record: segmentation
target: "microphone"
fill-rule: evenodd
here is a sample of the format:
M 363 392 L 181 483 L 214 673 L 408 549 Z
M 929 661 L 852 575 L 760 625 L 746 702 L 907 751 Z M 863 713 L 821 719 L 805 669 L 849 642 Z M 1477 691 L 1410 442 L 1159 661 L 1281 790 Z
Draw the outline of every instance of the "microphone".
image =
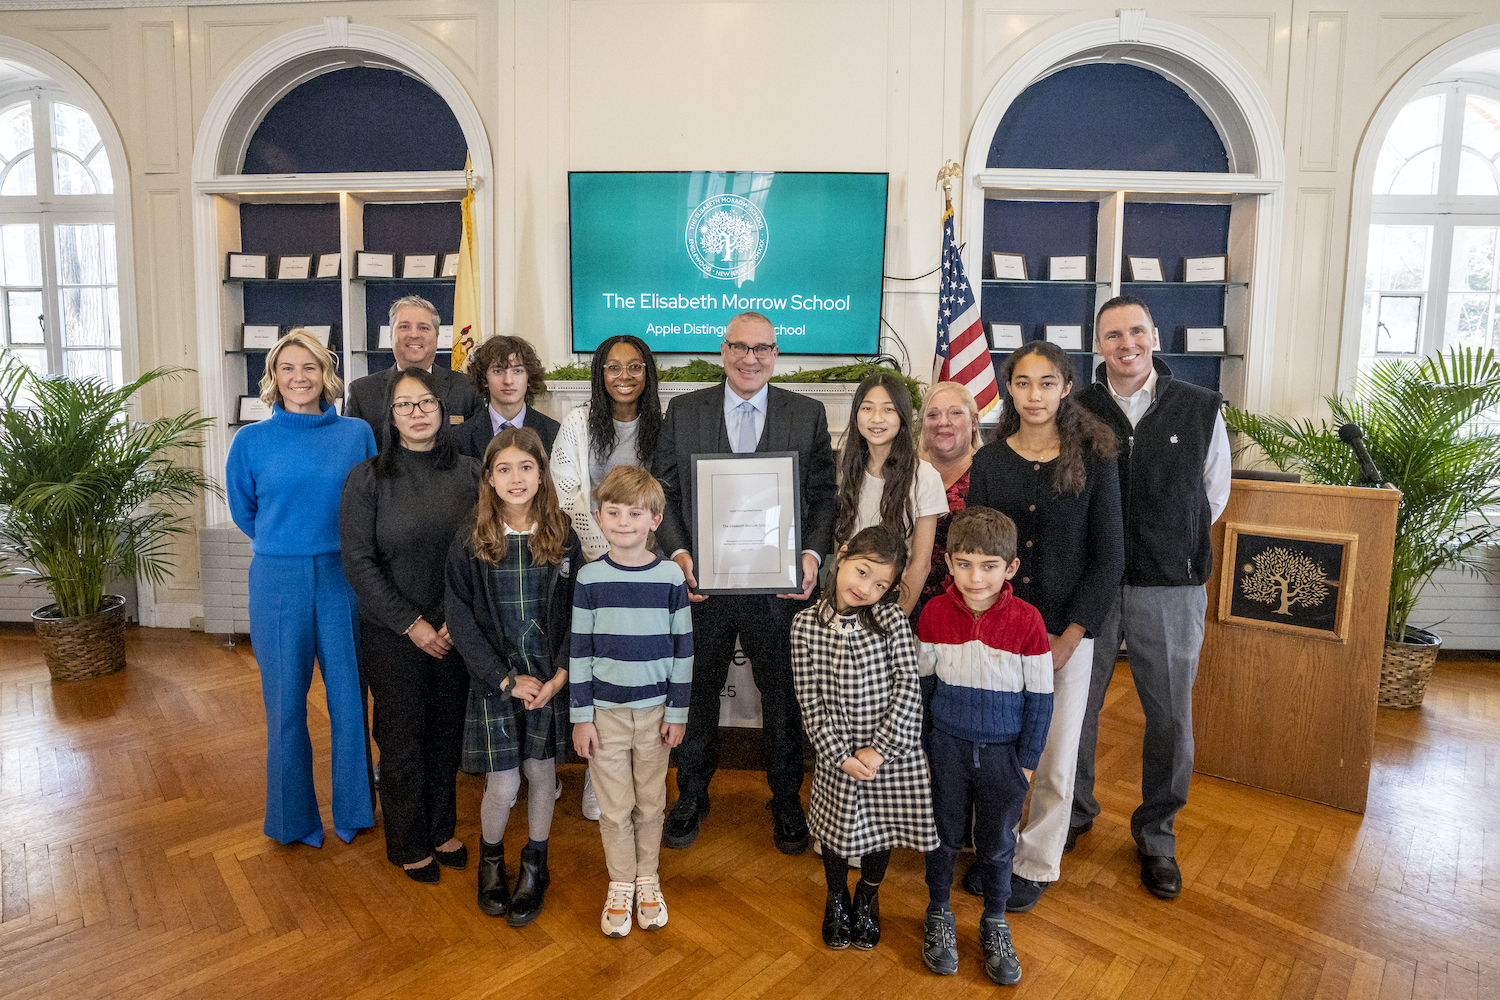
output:
M 1379 487 L 1382 483 L 1383 478 L 1364 445 L 1362 429 L 1356 423 L 1346 423 L 1338 428 L 1338 437 L 1347 444 L 1354 453 L 1361 470 L 1359 485 Z

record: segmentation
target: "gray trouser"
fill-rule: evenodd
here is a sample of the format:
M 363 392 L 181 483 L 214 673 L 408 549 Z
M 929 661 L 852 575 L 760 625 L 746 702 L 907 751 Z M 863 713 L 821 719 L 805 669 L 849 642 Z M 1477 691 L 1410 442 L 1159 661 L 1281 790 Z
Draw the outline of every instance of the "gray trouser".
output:
M 1094 795 L 1098 719 L 1112 675 L 1122 636 L 1128 645 L 1133 682 L 1145 716 L 1142 764 L 1142 803 L 1131 818 L 1132 835 L 1141 851 L 1148 855 L 1175 856 L 1174 818 L 1187 801 L 1193 764 L 1192 695 L 1204 633 L 1206 594 L 1204 587 L 1121 587 L 1119 598 L 1096 634 L 1090 691 L 1080 735 L 1071 824 L 1079 827 L 1101 813 Z

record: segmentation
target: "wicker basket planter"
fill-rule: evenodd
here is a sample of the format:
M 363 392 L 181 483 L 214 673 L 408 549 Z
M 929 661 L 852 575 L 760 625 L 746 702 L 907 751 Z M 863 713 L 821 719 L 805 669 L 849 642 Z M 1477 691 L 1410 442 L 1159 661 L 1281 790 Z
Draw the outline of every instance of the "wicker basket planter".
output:
M 51 678 L 55 681 L 78 680 L 104 676 L 118 671 L 125 666 L 124 614 L 125 598 L 118 595 L 105 595 L 103 609 L 96 614 L 72 617 L 58 617 L 55 604 L 48 605 L 32 613 L 32 619 Z
M 1407 625 L 1404 643 L 1385 641 L 1379 688 L 1378 706 L 1400 709 L 1418 708 L 1421 704 L 1441 645 L 1441 638 L 1428 631 Z

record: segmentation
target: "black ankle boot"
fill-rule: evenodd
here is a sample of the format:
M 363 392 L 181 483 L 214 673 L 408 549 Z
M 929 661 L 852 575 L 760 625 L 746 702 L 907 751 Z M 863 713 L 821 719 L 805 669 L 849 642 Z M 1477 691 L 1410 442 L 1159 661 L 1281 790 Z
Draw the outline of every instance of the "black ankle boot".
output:
M 478 905 L 482 912 L 493 917 L 505 916 L 510 906 L 511 898 L 505 863 L 503 841 L 496 844 L 489 844 L 480 837 L 480 858 L 478 866 Z
M 851 911 L 851 903 L 847 888 L 830 889 L 825 906 L 825 912 L 822 928 L 823 941 L 830 949 L 841 950 L 846 948 L 850 945 Z
M 520 856 L 518 882 L 505 918 L 512 927 L 522 927 L 532 922 L 539 914 L 543 906 L 545 893 L 550 880 L 547 863 L 547 849 L 526 846 Z
M 852 899 L 852 911 L 850 925 L 850 939 L 856 948 L 867 950 L 876 946 L 881 934 L 878 895 L 879 885 L 871 885 L 860 879 L 856 884 Z

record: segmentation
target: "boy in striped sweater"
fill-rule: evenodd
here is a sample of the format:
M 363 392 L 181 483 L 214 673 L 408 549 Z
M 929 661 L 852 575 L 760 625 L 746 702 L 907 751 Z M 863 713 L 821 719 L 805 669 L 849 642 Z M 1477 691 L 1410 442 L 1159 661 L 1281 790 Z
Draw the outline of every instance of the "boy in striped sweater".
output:
M 693 651 L 689 595 L 681 569 L 672 561 L 659 559 L 651 550 L 652 533 L 662 520 L 664 491 L 647 470 L 623 464 L 610 471 L 594 493 L 594 515 L 611 547 L 606 555 L 578 571 L 575 587 L 569 675 L 574 748 L 586 760 L 601 812 L 600 825 L 610 882 L 600 927 L 607 937 L 624 937 L 632 928 L 632 915 L 644 930 L 665 927 L 669 916 L 661 895 L 658 863 L 666 802 L 666 779 L 670 750 L 683 740 L 689 710 Z
M 1014 986 L 1022 977 L 1004 914 L 1010 886 L 1015 833 L 1032 776 L 1044 746 L 1052 712 L 1053 674 L 1049 639 L 1039 610 L 1013 594 L 1009 581 L 1018 570 L 1016 525 L 1007 515 L 987 508 L 971 508 L 955 515 L 949 529 L 946 560 L 954 582 L 925 606 L 917 628 L 919 673 L 932 725 L 929 761 L 939 847 L 925 856 L 929 903 L 924 925 L 923 961 L 931 971 L 946 976 L 958 971 L 955 923 L 949 904 L 955 861 L 972 814 L 976 862 L 991 860 L 980 932 L 987 974 L 997 983 Z

